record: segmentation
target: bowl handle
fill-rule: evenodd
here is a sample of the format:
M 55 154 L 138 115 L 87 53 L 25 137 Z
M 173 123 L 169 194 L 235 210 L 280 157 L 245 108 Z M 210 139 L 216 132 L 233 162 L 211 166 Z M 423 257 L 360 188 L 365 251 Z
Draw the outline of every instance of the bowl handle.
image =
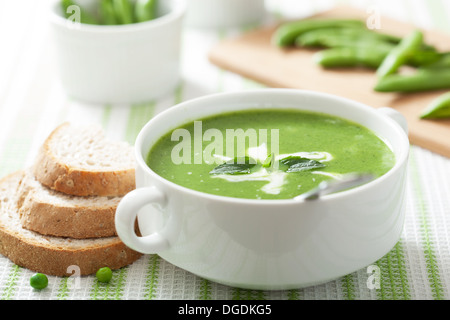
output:
M 378 109 L 378 111 L 382 113 L 396 122 L 405 132 L 408 136 L 408 124 L 406 118 L 399 112 L 394 109 L 387 107 L 383 107 Z
M 154 254 L 169 249 L 169 242 L 161 233 L 157 232 L 141 237 L 137 236 L 135 232 L 135 223 L 139 210 L 143 207 L 149 204 L 159 204 L 160 206 L 164 206 L 166 199 L 165 195 L 155 187 L 145 187 L 143 188 L 139 188 L 132 191 L 123 197 L 116 210 L 115 221 L 116 230 L 119 237 L 127 246 L 136 251 L 146 254 Z

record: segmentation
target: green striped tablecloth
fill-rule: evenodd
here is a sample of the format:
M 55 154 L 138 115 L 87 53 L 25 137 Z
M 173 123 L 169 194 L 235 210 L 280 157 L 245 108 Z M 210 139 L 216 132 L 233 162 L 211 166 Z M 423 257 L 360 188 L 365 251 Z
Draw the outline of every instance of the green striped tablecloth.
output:
M 98 283 L 94 276 L 77 278 L 76 282 L 69 278 L 49 277 L 49 287 L 39 292 L 29 287 L 29 279 L 33 272 L 13 264 L 6 258 L 0 255 L 0 299 L 157 299 L 337 299 L 450 299 L 450 160 L 412 145 L 407 192 L 407 211 L 405 227 L 401 240 L 390 253 L 375 263 L 381 273 L 379 286 L 369 286 L 371 269 L 364 269 L 323 285 L 298 290 L 270 292 L 237 289 L 209 282 L 174 266 L 155 255 L 146 255 L 130 266 L 114 272 L 112 281 L 107 285 Z M 141 127 L 155 114 L 179 102 L 209 93 L 254 88 L 260 85 L 210 65 L 205 57 L 209 48 L 222 38 L 244 30 L 197 31 L 185 30 L 183 53 L 183 82 L 170 96 L 144 104 L 121 107 L 84 105 L 66 98 L 57 79 L 48 27 L 45 18 L 46 7 L 42 1 L 24 0 L 20 1 L 0 0 L 0 38 L 2 45 L 0 52 L 0 177 L 31 164 L 39 146 L 52 129 L 64 121 L 100 123 L 111 137 L 133 142 Z M 450 1 L 440 0 L 318 1 L 274 0 L 267 3 L 276 16 L 300 17 L 343 3 L 366 8 L 373 5 L 379 6 L 381 13 L 414 23 L 422 27 L 434 27 L 450 31 Z

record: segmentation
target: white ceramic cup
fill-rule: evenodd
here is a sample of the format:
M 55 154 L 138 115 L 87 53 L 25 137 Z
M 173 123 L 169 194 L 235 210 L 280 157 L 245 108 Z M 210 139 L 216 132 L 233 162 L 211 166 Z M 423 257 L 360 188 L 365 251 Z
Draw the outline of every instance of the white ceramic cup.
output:
M 258 23 L 261 23 L 266 17 L 265 0 L 187 0 L 187 11 L 186 22 L 187 26 L 201 28 L 236 28 Z
M 185 0 L 162 0 L 158 9 L 160 17 L 146 22 L 123 25 L 92 25 L 76 23 L 63 17 L 59 0 L 54 0 L 51 5 L 50 16 L 61 82 L 68 95 L 76 99 L 87 102 L 105 104 L 128 104 L 148 101 L 162 96 L 172 91 L 178 85 L 180 77 L 180 59 L 182 27 L 186 8 Z M 98 4 L 97 0 L 84 1 L 86 8 L 91 8 L 94 2 Z
M 135 145 L 137 189 L 125 196 L 118 206 L 116 214 L 116 228 L 119 236 L 127 246 L 144 253 L 157 253 L 168 262 L 202 277 L 222 284 L 251 289 L 275 290 L 299 288 L 329 281 L 364 268 L 386 255 L 397 243 L 402 233 L 405 209 L 405 185 L 409 143 L 404 126 L 404 118 L 394 110 L 387 108 L 377 109 L 346 99 L 321 93 L 286 89 L 265 89 L 212 95 L 185 102 L 167 110 L 153 118 L 140 132 Z M 377 134 L 391 147 L 396 157 L 396 164 L 388 173 L 370 183 L 344 192 L 328 195 L 314 201 L 286 200 L 248 200 L 212 195 L 195 191 L 179 186 L 160 177 L 147 166 L 145 160 L 149 151 L 158 139 L 180 125 L 206 117 L 239 110 L 273 108 L 279 107 L 321 112 L 341 117 L 362 124 Z M 134 231 L 136 217 L 143 237 L 138 237 Z

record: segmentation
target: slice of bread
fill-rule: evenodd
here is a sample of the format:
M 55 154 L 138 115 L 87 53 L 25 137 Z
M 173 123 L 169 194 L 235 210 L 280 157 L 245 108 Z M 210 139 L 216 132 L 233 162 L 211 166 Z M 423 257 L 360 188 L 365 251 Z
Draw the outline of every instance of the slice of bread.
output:
M 112 269 L 117 269 L 129 265 L 143 255 L 136 252 L 125 246 L 118 237 L 111 237 L 95 239 L 75 239 L 47 236 L 22 228 L 17 206 L 19 198 L 18 188 L 25 176 L 24 171 L 20 171 L 7 176 L 0 181 L 0 253 L 10 259 L 13 263 L 31 270 L 49 275 L 62 276 L 68 276 L 73 273 L 67 270 L 71 266 L 79 266 L 81 275 L 94 274 L 98 269 L 106 266 Z
M 52 189 L 66 194 L 78 196 L 123 196 L 135 188 L 135 162 L 132 147 L 128 143 L 120 141 L 111 141 L 106 138 L 102 129 L 96 126 L 78 126 L 67 123 L 63 123 L 52 132 L 39 150 L 33 171 L 37 180 L 44 185 Z
M 30 171 L 26 171 L 18 189 L 18 209 L 22 226 L 26 229 L 37 232 L 44 235 L 50 235 L 60 237 L 67 237 L 79 239 L 94 238 L 116 236 L 115 222 L 114 221 L 115 211 L 122 197 L 82 197 L 67 195 L 50 189 L 44 186 L 36 180 Z

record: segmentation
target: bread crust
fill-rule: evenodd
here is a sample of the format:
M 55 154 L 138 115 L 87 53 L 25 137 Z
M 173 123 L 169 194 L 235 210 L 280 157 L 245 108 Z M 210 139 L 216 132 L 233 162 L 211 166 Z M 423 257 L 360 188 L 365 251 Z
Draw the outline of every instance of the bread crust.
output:
M 17 265 L 31 270 L 49 275 L 60 276 L 69 276 L 74 272 L 68 267 L 73 266 L 78 266 L 80 271 L 80 275 L 88 275 L 95 274 L 101 268 L 107 266 L 113 270 L 122 268 L 134 262 L 143 255 L 125 246 L 119 239 L 108 245 L 88 247 L 76 250 L 72 250 L 53 246 L 45 246 L 30 242 L 16 234 L 9 232 L 0 226 L 0 253 L 8 258 Z
M 88 275 L 96 273 L 98 269 L 107 266 L 114 270 L 129 265 L 143 255 L 126 246 L 116 235 L 114 216 L 119 201 L 98 200 L 98 197 L 116 197 L 116 200 L 135 189 L 135 167 L 120 170 L 110 169 L 89 170 L 71 167 L 60 161 L 51 147 L 52 141 L 57 142 L 59 131 L 65 129 L 71 123 L 63 123 L 52 132 L 41 147 L 35 160 L 33 167 L 26 171 L 19 171 L 0 179 L 0 253 L 10 259 L 13 263 L 36 272 L 57 276 L 69 276 L 73 274 L 72 266 L 79 267 L 80 275 Z M 43 197 L 36 190 L 42 191 L 40 184 L 54 190 L 51 194 Z M 87 198 L 92 196 L 93 202 L 78 199 L 72 202 L 71 196 Z M 68 198 L 59 198 L 59 193 L 63 196 Z
M 90 240 L 62 239 L 67 241 L 68 245 L 62 245 L 61 241 L 52 243 L 54 237 L 33 233 L 33 237 L 43 240 L 38 241 L 26 236 L 22 229 L 16 230 L 7 227 L 9 226 L 0 220 L 0 254 L 6 256 L 14 263 L 18 265 L 29 269 L 33 271 L 56 276 L 69 276 L 74 272 L 67 268 L 74 265 L 80 267 L 80 275 L 87 275 L 94 274 L 99 268 L 107 266 L 113 269 L 118 269 L 128 265 L 140 258 L 143 255 L 129 248 L 117 237 Z M 20 182 L 24 175 L 23 170 L 15 173 L 11 174 L 0 180 L 0 185 L 7 184 L 11 184 L 8 189 L 9 195 L 0 195 L 0 214 L 12 216 L 20 214 L 13 209 L 17 209 L 17 200 L 20 198 L 13 196 L 17 191 Z M 84 245 L 76 246 L 69 246 L 78 241 L 85 241 Z M 5 212 L 6 208 L 10 211 Z
M 18 189 L 18 197 L 17 206 L 22 226 L 26 229 L 46 235 L 79 239 L 96 238 L 116 236 L 115 221 L 115 212 L 122 197 L 82 197 L 66 195 L 57 191 L 51 190 L 41 184 L 35 179 L 30 170 L 26 170 L 23 178 Z
M 23 203 L 19 210 L 22 226 L 27 229 L 45 235 L 50 235 L 60 237 L 66 237 L 80 239 L 108 237 L 117 235 L 114 222 L 115 211 L 117 206 L 113 206 L 100 208 L 82 207 L 78 208 L 53 205 L 29 197 Z
M 122 196 L 135 189 L 135 168 L 113 171 L 88 171 L 78 168 L 70 167 L 60 161 L 55 155 L 51 149 L 50 144 L 51 140 L 56 138 L 59 131 L 70 125 L 69 123 L 63 123 L 52 132 L 40 148 L 33 168 L 33 172 L 37 180 L 46 186 L 52 189 L 66 194 L 78 196 Z

